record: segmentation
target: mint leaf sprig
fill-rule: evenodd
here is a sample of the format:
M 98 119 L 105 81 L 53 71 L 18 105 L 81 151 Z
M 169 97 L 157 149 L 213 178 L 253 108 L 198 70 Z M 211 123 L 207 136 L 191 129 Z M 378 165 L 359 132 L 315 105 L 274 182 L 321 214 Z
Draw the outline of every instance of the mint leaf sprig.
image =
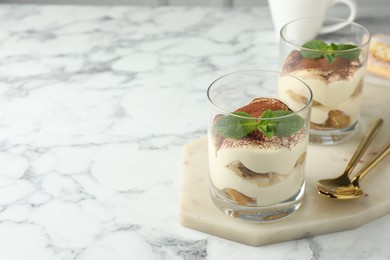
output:
M 305 58 L 315 59 L 324 58 L 328 61 L 329 64 L 332 64 L 338 56 L 339 57 L 349 60 L 354 60 L 358 58 L 360 54 L 360 50 L 357 46 L 350 44 L 336 44 L 332 42 L 329 45 L 324 42 L 320 40 L 310 40 L 301 46 L 306 49 L 301 50 L 301 55 Z
M 245 112 L 234 112 L 231 114 L 241 116 L 241 117 L 232 116 L 232 115 L 223 116 L 217 120 L 214 126 L 214 130 L 223 137 L 232 138 L 238 139 L 244 137 L 257 129 L 257 124 L 255 118 L 249 114 Z
M 304 119 L 298 115 L 294 115 L 287 117 L 283 117 L 294 113 L 286 110 L 266 110 L 258 119 L 245 112 L 233 112 L 232 115 L 223 116 L 217 120 L 214 126 L 214 131 L 226 138 L 233 138 L 235 139 L 242 138 L 255 131 L 258 130 L 264 134 L 267 138 L 271 138 L 274 136 L 287 137 L 292 135 L 299 131 L 304 126 Z M 233 116 L 238 115 L 239 117 Z M 277 118 L 279 119 L 272 119 Z

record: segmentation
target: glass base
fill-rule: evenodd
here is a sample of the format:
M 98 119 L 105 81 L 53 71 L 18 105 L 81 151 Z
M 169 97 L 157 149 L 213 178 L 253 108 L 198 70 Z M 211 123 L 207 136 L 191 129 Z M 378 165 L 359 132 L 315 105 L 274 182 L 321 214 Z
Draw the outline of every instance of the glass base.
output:
M 347 128 L 342 129 L 324 130 L 320 130 L 310 129 L 309 136 L 309 140 L 310 144 L 328 145 L 332 145 L 340 143 L 346 141 L 353 136 L 354 133 L 357 128 L 358 122 L 356 122 L 356 123 Z
M 210 196 L 215 206 L 229 216 L 245 222 L 257 223 L 261 223 L 270 222 L 282 219 L 287 217 L 299 209 L 304 192 L 305 186 L 304 183 L 300 190 L 293 196 L 289 199 L 277 204 L 268 206 L 245 206 L 234 203 L 226 199 L 221 197 L 210 187 Z

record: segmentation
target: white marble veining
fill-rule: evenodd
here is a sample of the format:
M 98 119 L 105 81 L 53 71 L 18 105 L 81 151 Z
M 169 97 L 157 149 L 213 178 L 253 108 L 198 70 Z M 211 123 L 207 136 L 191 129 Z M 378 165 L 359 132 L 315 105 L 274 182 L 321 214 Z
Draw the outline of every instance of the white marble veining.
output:
M 208 115 L 205 94 L 208 84 L 220 75 L 237 70 L 252 68 L 276 68 L 278 52 L 268 8 L 238 8 L 234 9 L 165 7 L 166 8 L 14 5 L 0 5 L 0 166 L 0 260 L 43 260 L 72 259 L 76 260 L 125 259 L 382 259 L 390 259 L 390 216 L 386 216 L 355 230 L 255 248 L 214 237 L 182 227 L 178 220 L 178 209 L 182 146 L 205 133 Z M 390 33 L 390 19 L 388 15 L 378 16 L 368 14 L 360 16 L 360 21 L 374 32 Z

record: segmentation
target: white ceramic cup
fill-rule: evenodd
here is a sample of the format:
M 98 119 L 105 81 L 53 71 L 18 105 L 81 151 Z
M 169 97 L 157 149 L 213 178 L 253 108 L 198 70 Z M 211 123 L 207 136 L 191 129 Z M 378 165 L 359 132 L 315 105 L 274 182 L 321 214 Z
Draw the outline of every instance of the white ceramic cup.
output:
M 280 32 L 281 28 L 287 23 L 293 20 L 308 17 L 325 17 L 326 12 L 332 5 L 339 4 L 346 4 L 350 11 L 349 17 L 345 20 L 352 21 L 356 18 L 357 10 L 357 5 L 355 0 L 268 0 L 268 2 L 273 22 L 276 33 L 276 38 L 279 42 Z M 342 25 L 339 26 L 335 25 L 331 27 L 325 27 L 321 28 L 322 23 L 310 25 L 310 28 L 297 28 L 297 33 L 302 30 L 311 30 L 313 35 L 320 33 L 327 33 L 338 30 Z

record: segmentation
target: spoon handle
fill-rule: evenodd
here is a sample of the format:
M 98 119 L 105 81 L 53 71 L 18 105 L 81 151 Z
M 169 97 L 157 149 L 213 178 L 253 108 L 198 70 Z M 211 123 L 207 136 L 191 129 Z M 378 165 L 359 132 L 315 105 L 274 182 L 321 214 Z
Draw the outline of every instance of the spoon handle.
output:
M 356 176 L 352 181 L 352 183 L 358 182 L 362 180 L 366 174 L 370 171 L 381 161 L 390 153 L 390 143 L 381 151 L 369 162 L 358 172 Z
M 349 176 L 363 155 L 374 138 L 383 124 L 383 119 L 379 118 L 371 125 L 369 129 L 364 136 L 364 137 L 361 141 L 357 149 L 353 155 L 346 168 L 344 172 L 347 172 Z

